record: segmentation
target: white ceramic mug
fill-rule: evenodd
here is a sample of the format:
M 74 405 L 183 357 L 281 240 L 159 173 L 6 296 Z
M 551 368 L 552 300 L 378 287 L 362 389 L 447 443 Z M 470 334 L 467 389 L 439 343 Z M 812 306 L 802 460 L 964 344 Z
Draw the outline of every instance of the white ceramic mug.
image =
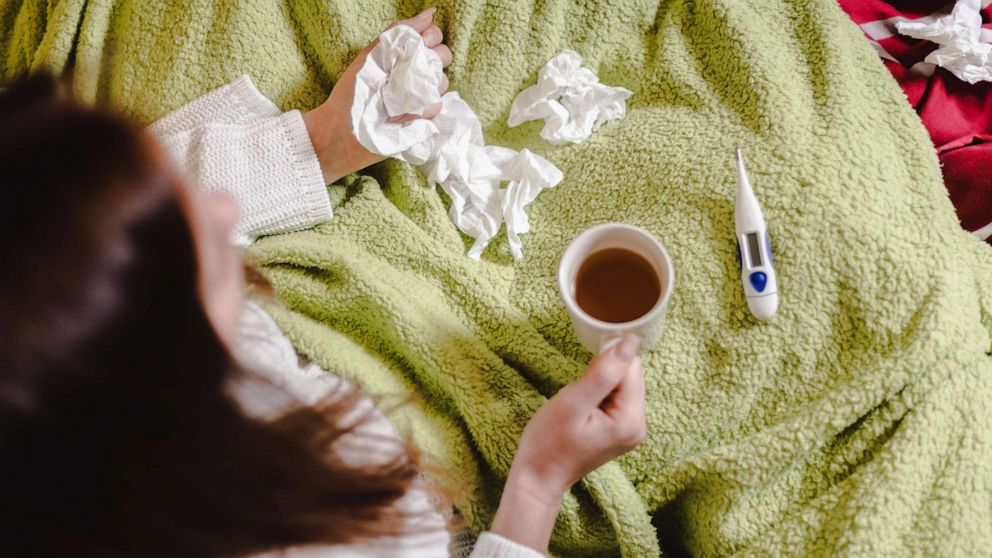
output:
M 570 316 L 579 340 L 593 353 L 602 352 L 621 339 L 624 334 L 630 332 L 636 333 L 641 339 L 643 348 L 647 348 L 657 342 L 663 330 L 665 316 L 675 280 L 672 262 L 664 247 L 654 236 L 640 228 L 620 223 L 608 223 L 592 227 L 583 232 L 570 243 L 560 258 L 558 269 L 558 284 L 560 293 Z M 638 254 L 651 264 L 663 288 L 656 303 L 647 313 L 629 322 L 615 323 L 599 320 L 586 313 L 577 303 L 575 295 L 577 273 L 583 263 L 592 253 L 611 248 L 622 248 Z

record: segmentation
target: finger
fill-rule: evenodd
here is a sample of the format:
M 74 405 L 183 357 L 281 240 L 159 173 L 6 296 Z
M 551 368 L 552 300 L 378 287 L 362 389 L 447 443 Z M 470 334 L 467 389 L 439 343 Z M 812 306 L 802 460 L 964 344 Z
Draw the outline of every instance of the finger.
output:
M 443 95 L 448 89 L 449 85 L 449 81 L 447 75 L 442 74 L 441 84 L 439 86 L 439 93 Z
M 389 122 L 398 123 L 407 123 L 422 117 L 417 115 L 411 114 L 403 114 L 403 115 L 392 117 L 386 120 Z
M 429 48 L 437 47 L 443 41 L 443 34 L 439 27 L 433 24 L 432 24 L 423 32 L 421 34 L 425 44 Z
M 388 28 L 392 28 L 399 25 L 406 25 L 414 29 L 416 32 L 421 33 L 425 32 L 432 24 L 434 14 L 438 9 L 433 7 L 425 10 L 412 18 L 396 21 Z
M 626 375 L 628 366 L 636 356 L 640 343 L 639 337 L 632 334 L 626 334 L 622 341 L 610 349 L 594 358 L 590 363 L 586 373 L 573 384 L 573 390 L 582 405 L 593 408 L 598 407 L 609 397 Z
M 399 123 L 406 123 L 420 118 L 431 119 L 435 117 L 440 111 L 442 107 L 442 103 L 435 103 L 435 104 L 425 107 L 422 115 L 405 114 L 387 119 L 388 122 Z
M 436 103 L 429 106 L 424 109 L 421 118 L 432 119 L 441 111 L 442 105 L 441 103 Z
M 620 415 L 631 416 L 643 416 L 645 407 L 645 381 L 640 359 L 636 356 L 628 365 L 624 376 L 602 408 L 605 413 L 611 416 Z
M 443 67 L 447 67 L 451 63 L 452 59 L 452 53 L 448 46 L 443 44 L 440 44 L 432 48 L 441 60 Z

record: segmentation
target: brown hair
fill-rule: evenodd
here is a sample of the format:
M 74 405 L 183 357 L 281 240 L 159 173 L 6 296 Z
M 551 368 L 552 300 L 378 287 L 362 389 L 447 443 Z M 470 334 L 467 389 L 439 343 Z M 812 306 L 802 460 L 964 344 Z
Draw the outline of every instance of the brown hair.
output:
M 361 396 L 353 390 L 338 393 L 317 407 L 295 406 L 277 419 L 266 421 L 249 417 L 225 391 L 231 379 L 252 374 L 240 368 L 209 322 L 200 298 L 194 238 L 183 204 L 183 187 L 161 163 L 150 140 L 139 130 L 111 113 L 76 105 L 53 78 L 39 74 L 16 85 L 0 96 L 0 240 L 6 263 L 0 277 L 0 543 L 0 554 L 16 556 L 235 556 L 299 545 L 343 543 L 400 533 L 404 517 L 394 504 L 409 488 L 418 471 L 416 457 L 401 442 L 397 457 L 380 466 L 355 467 L 335 458 L 328 446 L 360 422 L 343 423 Z M 273 397 L 287 397 L 269 384 Z

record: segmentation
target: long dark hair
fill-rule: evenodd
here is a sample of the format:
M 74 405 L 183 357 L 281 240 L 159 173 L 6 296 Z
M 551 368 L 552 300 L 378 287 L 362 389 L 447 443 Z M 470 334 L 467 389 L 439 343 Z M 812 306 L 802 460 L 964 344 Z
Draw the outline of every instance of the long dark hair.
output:
M 0 96 L 0 250 L 4 255 L 0 281 L 0 554 L 11 556 L 234 556 L 299 545 L 343 543 L 399 533 L 405 517 L 394 505 L 418 474 L 416 458 L 405 445 L 384 465 L 355 467 L 335 457 L 329 446 L 360 421 L 348 420 L 360 395 L 347 389 L 317 407 L 294 406 L 273 421 L 249 417 L 226 390 L 232 378 L 246 376 L 208 320 L 199 294 L 197 257 L 181 184 L 162 162 L 153 141 L 133 125 L 108 112 L 75 104 L 52 77 L 39 75 L 17 84 Z

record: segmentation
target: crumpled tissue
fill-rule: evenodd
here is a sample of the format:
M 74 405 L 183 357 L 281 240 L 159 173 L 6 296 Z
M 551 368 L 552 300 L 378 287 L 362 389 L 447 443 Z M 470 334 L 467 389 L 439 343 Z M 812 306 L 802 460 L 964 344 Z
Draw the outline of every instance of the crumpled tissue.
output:
M 477 260 L 505 222 L 510 250 L 515 259 L 522 258 L 522 247 L 519 235 L 529 231 L 529 221 L 524 208 L 544 189 L 554 187 L 564 178 L 562 172 L 547 160 L 525 149 L 519 152 L 502 147 L 485 145 L 481 122 L 468 104 L 455 91 L 436 98 L 441 78 L 434 79 L 433 62 L 424 63 L 428 58 L 423 51 L 433 53 L 414 30 L 404 25 L 385 31 L 359 72 L 352 109 L 353 131 L 357 141 L 371 151 L 418 165 L 431 186 L 439 186 L 451 200 L 449 216 L 459 230 L 476 240 L 467 255 Z M 400 123 L 389 120 L 401 114 L 423 114 L 423 109 L 440 101 L 442 110 L 431 120 L 420 119 Z M 432 90 L 435 96 L 427 94 L 424 89 Z
M 422 115 L 425 108 L 440 102 L 439 88 L 443 73 L 443 63 L 434 51 L 426 47 L 420 34 L 409 26 L 399 25 L 380 34 L 379 42 L 372 50 L 357 75 L 351 114 L 353 132 L 358 141 L 369 150 L 384 156 L 395 157 L 414 164 L 423 164 L 429 152 L 424 142 L 437 134 L 437 129 L 430 120 L 418 119 L 403 123 L 393 120 L 405 114 Z
M 916 38 L 929 40 L 941 46 L 926 57 L 925 61 L 943 67 L 962 80 L 972 84 L 982 81 L 992 81 L 992 44 L 982 41 L 982 31 L 981 0 L 958 0 L 950 14 L 940 18 L 932 23 L 904 22 L 896 23 L 897 30 L 902 34 Z
M 508 243 L 514 258 L 518 260 L 522 257 L 521 242 L 518 235 L 528 232 L 530 228 L 529 220 L 524 208 L 533 201 L 543 188 L 556 186 L 563 178 L 563 173 L 550 162 L 526 149 L 516 152 L 510 149 L 494 146 L 486 146 L 492 161 L 501 170 L 502 178 L 508 181 L 507 187 L 502 190 L 501 205 L 503 218 L 507 231 Z
M 633 93 L 622 87 L 613 87 L 600 83 L 598 77 L 590 70 L 581 66 L 582 58 L 572 50 L 564 50 L 549 61 L 539 72 L 537 83 L 518 94 L 512 104 L 507 126 L 514 127 L 528 121 L 542 119 L 546 122 L 540 133 L 541 137 L 554 144 L 581 143 L 603 124 L 624 117 L 626 110 L 626 100 Z

